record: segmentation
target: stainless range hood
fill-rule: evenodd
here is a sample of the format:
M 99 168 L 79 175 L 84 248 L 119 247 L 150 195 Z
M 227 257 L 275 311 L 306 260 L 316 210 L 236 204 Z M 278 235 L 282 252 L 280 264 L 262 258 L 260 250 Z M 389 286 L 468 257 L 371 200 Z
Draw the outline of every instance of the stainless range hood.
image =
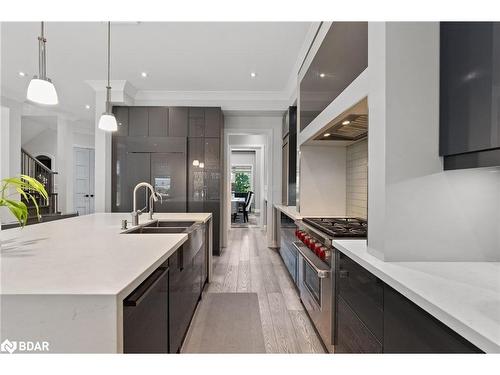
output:
M 329 141 L 334 140 L 338 140 L 355 141 L 366 137 L 368 132 L 368 115 L 364 114 L 349 114 L 336 122 L 324 132 L 315 138 L 315 140 Z

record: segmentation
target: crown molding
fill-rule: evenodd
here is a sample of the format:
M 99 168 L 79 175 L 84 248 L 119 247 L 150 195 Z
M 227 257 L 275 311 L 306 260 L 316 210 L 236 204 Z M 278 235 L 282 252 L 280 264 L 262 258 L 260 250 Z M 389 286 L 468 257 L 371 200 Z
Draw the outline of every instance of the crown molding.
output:
M 213 106 L 220 107 L 225 111 L 277 111 L 286 109 L 288 106 L 288 94 L 284 91 L 178 91 L 156 90 L 139 90 L 135 98 L 135 105 L 179 106 Z

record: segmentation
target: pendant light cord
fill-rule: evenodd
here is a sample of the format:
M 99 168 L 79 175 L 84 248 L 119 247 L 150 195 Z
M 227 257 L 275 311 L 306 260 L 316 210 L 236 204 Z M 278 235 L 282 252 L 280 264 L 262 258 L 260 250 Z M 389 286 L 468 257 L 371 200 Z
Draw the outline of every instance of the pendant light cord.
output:
M 110 21 L 108 21 L 108 38 L 107 42 L 108 54 L 107 56 L 108 60 L 108 85 L 107 85 L 109 88 L 110 84 Z
M 38 37 L 39 43 L 39 78 L 44 79 L 46 79 L 46 51 L 45 44 L 46 40 L 44 34 L 44 23 L 42 20 L 41 25 L 41 34 L 39 38 Z
M 107 64 L 108 62 L 107 69 L 107 77 L 106 98 L 106 113 L 111 113 L 111 102 L 110 104 L 111 96 L 110 75 L 110 25 L 111 21 L 108 21 L 108 25 L 107 46 Z

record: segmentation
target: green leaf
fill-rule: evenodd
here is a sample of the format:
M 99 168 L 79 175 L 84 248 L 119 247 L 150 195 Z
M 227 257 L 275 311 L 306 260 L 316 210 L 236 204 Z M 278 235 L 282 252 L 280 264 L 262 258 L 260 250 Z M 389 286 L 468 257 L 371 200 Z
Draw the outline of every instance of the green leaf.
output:
M 12 200 L 1 198 L 0 199 L 0 206 L 6 206 L 10 211 L 16 218 L 22 227 L 26 226 L 28 215 L 28 210 L 26 206 L 23 202 Z
M 0 198 L 0 206 L 6 206 L 19 222 L 22 226 L 26 225 L 28 216 L 28 210 L 26 205 L 21 201 L 12 200 L 5 197 L 5 192 L 10 189 L 14 189 L 19 194 L 27 201 L 31 200 L 35 206 L 38 218 L 40 219 L 39 207 L 35 197 L 33 194 L 38 193 L 43 199 L 47 200 L 49 199 L 48 194 L 43 184 L 34 178 L 26 175 L 22 175 L 19 177 L 4 178 L 1 182 L 2 182 L 0 190 L 1 195 Z

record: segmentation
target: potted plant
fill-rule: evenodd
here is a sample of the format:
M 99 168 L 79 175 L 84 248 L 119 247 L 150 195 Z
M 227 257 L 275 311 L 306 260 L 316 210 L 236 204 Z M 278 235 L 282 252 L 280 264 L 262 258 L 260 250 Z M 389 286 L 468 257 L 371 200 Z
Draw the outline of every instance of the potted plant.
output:
M 25 201 L 29 201 L 33 202 L 37 215 L 38 219 L 40 219 L 39 207 L 37 201 L 36 194 L 48 201 L 48 195 L 44 185 L 37 180 L 27 175 L 22 175 L 19 177 L 6 178 L 1 180 L 0 191 L 0 207 L 7 207 L 17 220 L 22 228 L 26 225 L 28 217 L 28 208 L 24 202 L 12 199 L 11 196 L 19 194 Z

